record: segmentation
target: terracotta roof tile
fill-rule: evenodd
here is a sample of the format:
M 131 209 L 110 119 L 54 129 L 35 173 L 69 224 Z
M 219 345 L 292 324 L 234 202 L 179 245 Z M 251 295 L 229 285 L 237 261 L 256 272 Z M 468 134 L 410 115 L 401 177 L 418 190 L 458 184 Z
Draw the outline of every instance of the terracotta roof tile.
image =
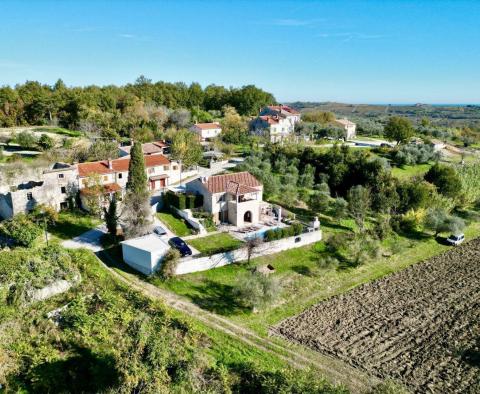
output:
M 85 177 L 92 173 L 99 174 L 107 174 L 117 172 L 124 172 L 128 171 L 129 164 L 130 160 L 129 158 L 119 158 L 111 161 L 111 165 L 112 169 L 109 168 L 108 161 L 102 161 L 83 163 L 78 164 L 78 171 L 80 177 Z M 161 165 L 169 165 L 170 161 L 163 155 L 159 154 L 159 155 L 144 155 L 145 163 L 146 168 L 153 167 Z
M 229 192 L 235 194 L 239 193 L 239 194 L 257 191 L 262 185 L 255 177 L 248 172 L 241 172 L 237 173 L 226 174 L 208 177 L 207 181 L 203 183 L 210 193 Z
M 278 106 L 271 105 L 273 106 L 268 106 L 269 109 L 276 111 L 282 111 L 282 110 L 289 113 L 293 115 L 298 115 L 301 113 L 287 105 L 276 105 Z
M 144 154 L 149 154 L 162 153 L 164 148 L 168 146 L 162 141 L 153 141 L 155 142 L 151 142 L 142 144 L 142 149 Z M 125 146 L 120 148 L 123 151 L 129 154 L 131 150 L 132 146 Z
M 199 127 L 197 128 L 204 130 L 213 129 L 217 129 L 221 128 L 221 125 L 218 123 L 214 122 L 212 123 L 197 123 L 193 126 Z

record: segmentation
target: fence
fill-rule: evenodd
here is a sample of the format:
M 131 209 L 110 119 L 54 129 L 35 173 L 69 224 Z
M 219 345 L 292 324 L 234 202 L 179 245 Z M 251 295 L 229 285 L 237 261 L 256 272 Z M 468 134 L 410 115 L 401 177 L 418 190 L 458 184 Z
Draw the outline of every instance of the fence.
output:
M 244 248 L 235 250 L 210 256 L 198 257 L 189 257 L 181 259 L 176 268 L 176 274 L 179 275 L 194 272 L 203 271 L 227 265 L 235 262 L 244 261 L 248 259 L 248 251 Z M 253 252 L 251 258 L 253 258 L 307 245 L 320 241 L 322 238 L 322 230 L 309 232 L 275 241 L 260 244 Z

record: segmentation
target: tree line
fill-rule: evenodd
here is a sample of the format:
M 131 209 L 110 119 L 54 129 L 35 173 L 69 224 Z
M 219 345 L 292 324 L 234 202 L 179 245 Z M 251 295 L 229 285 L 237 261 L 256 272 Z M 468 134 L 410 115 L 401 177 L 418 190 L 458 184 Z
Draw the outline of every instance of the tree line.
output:
M 132 132 L 139 128 L 147 128 L 155 131 L 173 124 L 184 128 L 188 122 L 209 120 L 213 117 L 218 117 L 226 106 L 234 107 L 240 115 L 255 115 L 260 107 L 277 102 L 273 95 L 253 85 L 247 85 L 239 88 L 210 85 L 203 88 L 198 82 L 188 85 L 184 83 L 154 82 L 142 76 L 134 82 L 121 86 L 110 85 L 105 86 L 67 87 L 60 78 L 54 85 L 42 84 L 36 81 L 28 81 L 23 84 L 18 84 L 13 87 L 7 86 L 0 87 L 0 127 L 7 127 L 27 125 L 56 125 L 70 129 L 97 132 L 101 131 L 106 135 L 130 137 Z

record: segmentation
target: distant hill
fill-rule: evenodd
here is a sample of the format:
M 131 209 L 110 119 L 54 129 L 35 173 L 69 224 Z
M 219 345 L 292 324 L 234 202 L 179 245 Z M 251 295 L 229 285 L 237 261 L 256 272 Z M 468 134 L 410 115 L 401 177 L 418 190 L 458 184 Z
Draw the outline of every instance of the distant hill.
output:
M 356 117 L 380 119 L 392 115 L 403 116 L 408 117 L 415 121 L 425 117 L 430 118 L 434 123 L 448 126 L 465 125 L 480 126 L 480 105 L 445 105 L 415 104 L 411 105 L 385 104 L 354 104 L 331 102 L 293 102 L 287 104 L 303 112 L 314 110 L 329 111 L 334 113 L 339 117 Z

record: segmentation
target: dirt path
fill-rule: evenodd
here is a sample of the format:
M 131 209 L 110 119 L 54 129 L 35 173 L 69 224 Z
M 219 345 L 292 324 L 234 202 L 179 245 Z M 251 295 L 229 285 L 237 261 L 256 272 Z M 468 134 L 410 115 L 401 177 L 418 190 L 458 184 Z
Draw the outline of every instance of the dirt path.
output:
M 280 341 L 262 337 L 253 332 L 218 315 L 204 310 L 175 294 L 148 283 L 131 274 L 118 272 L 107 266 L 100 260 L 113 276 L 130 287 L 153 299 L 160 299 L 167 305 L 186 314 L 212 328 L 231 336 L 248 345 L 269 353 L 297 368 L 303 368 L 314 367 L 334 384 L 342 384 L 355 393 L 366 392 L 381 381 L 367 374 L 349 366 L 340 360 L 305 349 L 292 344 L 280 344 Z M 101 256 L 115 263 L 106 253 Z

